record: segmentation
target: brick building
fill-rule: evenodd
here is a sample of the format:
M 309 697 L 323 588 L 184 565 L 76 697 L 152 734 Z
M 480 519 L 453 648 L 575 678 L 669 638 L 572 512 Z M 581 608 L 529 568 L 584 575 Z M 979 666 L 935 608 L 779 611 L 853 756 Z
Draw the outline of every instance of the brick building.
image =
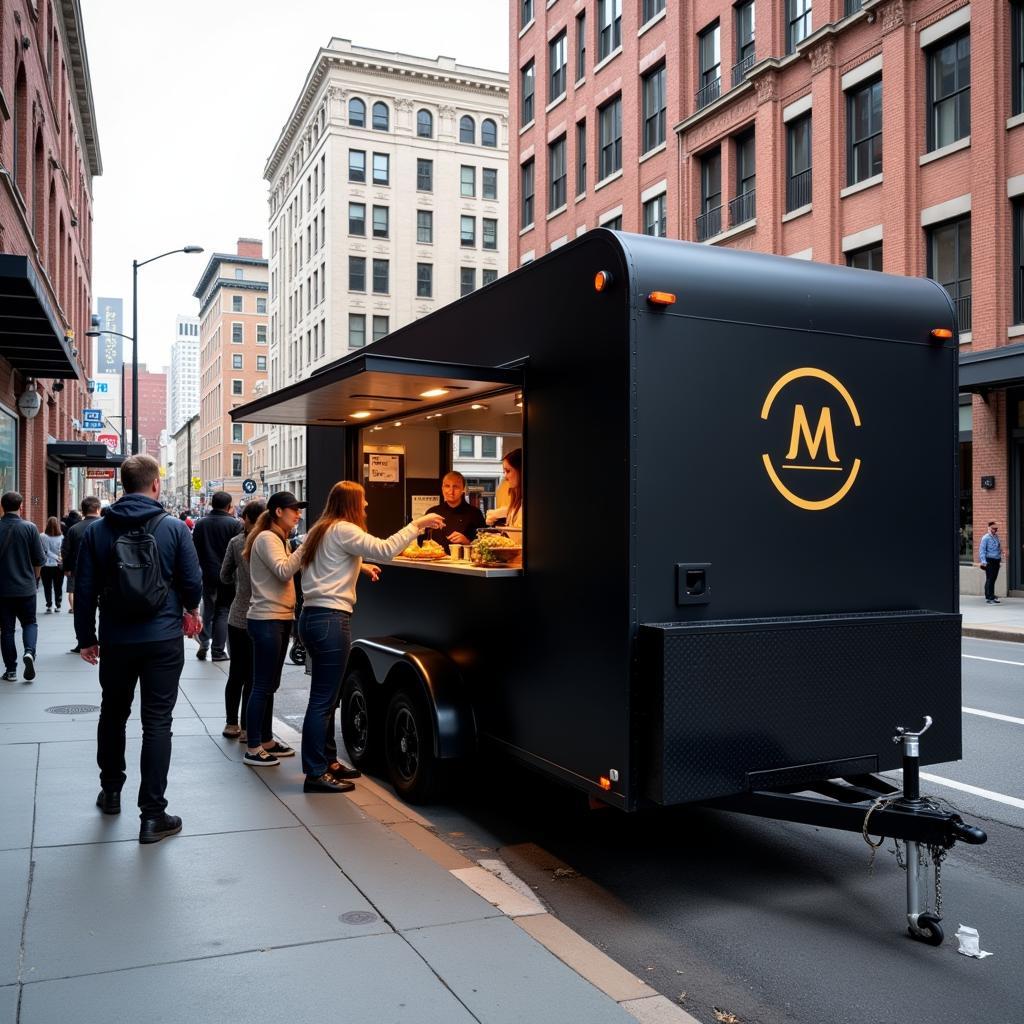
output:
M 961 323 L 961 589 L 980 591 L 982 574 L 968 565 L 989 518 L 1005 524 L 1003 587 L 1024 591 L 1024 336 L 1024 271 L 1024 2 L 1003 0 L 700 0 L 515 0 L 511 28 L 511 263 L 521 264 L 598 225 L 895 273 L 934 277 L 950 291 Z
M 79 0 L 12 0 L 0 6 L 0 340 L 0 490 L 17 489 L 26 496 L 25 516 L 41 527 L 49 514 L 60 514 L 81 497 L 82 477 L 78 468 L 97 456 L 83 445 L 92 438 L 77 429 L 86 401 L 86 380 L 91 374 L 91 345 L 85 342 L 91 314 L 92 180 L 102 169 Z
M 162 432 L 168 428 L 167 417 L 167 402 L 168 374 L 166 368 L 160 371 L 150 371 L 145 364 L 138 364 L 139 417 L 139 452 L 150 454 L 160 460 L 160 437 Z M 126 379 L 125 394 L 126 422 L 130 433 L 133 416 L 131 369 L 131 363 L 125 365 Z

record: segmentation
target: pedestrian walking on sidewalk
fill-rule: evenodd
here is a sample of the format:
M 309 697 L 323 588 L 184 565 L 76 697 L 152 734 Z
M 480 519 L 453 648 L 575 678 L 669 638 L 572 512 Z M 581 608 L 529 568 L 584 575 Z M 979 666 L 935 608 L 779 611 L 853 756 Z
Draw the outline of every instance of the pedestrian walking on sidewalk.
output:
M 294 750 L 274 738 L 272 731 L 273 697 L 278 688 L 292 628 L 296 598 L 293 576 L 298 568 L 302 549 L 289 551 L 288 536 L 300 517 L 299 512 L 308 506 L 287 490 L 272 494 L 246 540 L 242 556 L 250 563 L 251 597 L 247 619 L 247 629 L 253 645 L 253 684 L 246 711 L 247 750 L 242 760 L 252 767 L 270 767 L 279 764 L 279 757 L 294 756 Z
M 22 626 L 24 679 L 29 683 L 36 677 L 35 660 L 38 629 L 36 617 L 36 593 L 41 569 L 45 559 L 39 532 L 35 526 L 21 517 L 23 498 L 21 494 L 11 491 L 3 494 L 0 500 L 3 516 L 0 520 L 0 645 L 5 669 L 3 681 L 17 682 L 17 649 L 15 641 L 16 622 Z
M 231 494 L 218 490 L 211 498 L 211 512 L 196 523 L 193 532 L 193 539 L 203 573 L 203 601 L 202 606 L 203 630 L 199 638 L 199 648 L 195 656 L 204 661 L 212 648 L 212 661 L 226 661 L 229 657 L 227 650 L 229 609 L 235 595 L 233 586 L 224 584 L 221 580 L 220 572 L 228 542 L 242 532 L 242 525 L 233 513 Z
M 67 529 L 61 549 L 61 558 L 66 580 L 66 588 L 69 606 L 69 613 L 73 613 L 74 605 L 74 574 L 78 551 L 84 531 L 100 518 L 101 501 L 95 496 L 86 496 L 81 503 L 82 516 Z M 80 654 L 80 646 L 76 643 L 69 653 Z
M 325 749 L 329 719 L 332 725 L 351 642 L 350 618 L 356 603 L 356 584 L 361 574 L 375 583 L 381 574 L 380 566 L 362 563 L 364 557 L 390 561 L 427 529 L 442 529 L 446 523 L 441 515 L 428 512 L 385 540 L 366 533 L 366 497 L 361 484 L 343 480 L 333 486 L 323 511 L 301 547 L 302 587 L 304 601 L 299 623 L 300 637 L 313 663 L 308 706 L 304 718 L 301 749 L 306 792 L 339 792 L 354 788 L 347 780 L 359 776 L 359 771 L 335 759 L 329 761 Z
M 1001 546 L 998 534 L 998 527 L 994 520 L 988 522 L 988 531 L 982 537 L 979 548 L 979 560 L 981 567 L 985 572 L 985 585 L 984 592 L 986 603 L 991 604 L 1001 603 L 995 595 L 995 585 L 1001 564 Z
M 46 605 L 45 610 L 46 614 L 51 614 L 55 605 L 57 613 L 61 610 L 63 575 L 63 569 L 61 563 L 61 551 L 64 541 L 59 520 L 52 515 L 48 520 L 41 539 L 45 560 L 41 570 L 41 575 Z
M 125 730 L 136 688 L 140 684 L 143 735 L 138 800 L 141 821 L 139 843 L 153 843 L 181 831 L 181 818 L 167 814 L 165 794 L 171 751 L 171 724 L 184 660 L 183 635 L 196 636 L 201 628 L 197 610 L 203 589 L 200 566 L 187 527 L 166 513 L 160 503 L 160 467 L 150 455 L 133 455 L 120 467 L 124 496 L 108 508 L 101 520 L 84 531 L 77 556 L 75 626 L 82 659 L 98 665 L 102 699 L 97 735 L 97 759 L 102 787 L 96 803 L 105 814 L 120 813 L 120 792 L 125 782 Z M 97 605 L 101 601 L 98 640 L 95 628 Z
M 226 723 L 221 735 L 246 742 L 245 711 L 252 688 L 253 657 L 252 642 L 247 630 L 247 618 L 251 597 L 251 586 L 249 563 L 243 556 L 245 540 L 266 508 L 265 503 L 259 499 L 248 502 L 242 514 L 243 532 L 232 537 L 228 544 L 220 570 L 220 581 L 235 588 L 235 596 L 230 606 L 228 618 L 228 641 L 231 657 L 230 671 L 225 689 Z

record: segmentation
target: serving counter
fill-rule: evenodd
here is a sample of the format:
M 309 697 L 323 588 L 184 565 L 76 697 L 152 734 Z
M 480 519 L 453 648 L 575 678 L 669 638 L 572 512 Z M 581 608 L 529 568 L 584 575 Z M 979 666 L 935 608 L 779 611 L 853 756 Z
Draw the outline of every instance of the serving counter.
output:
M 378 561 L 374 564 L 418 569 L 426 571 L 485 578 L 504 578 L 522 576 L 522 567 L 512 567 L 501 565 L 487 566 L 475 565 L 470 562 L 448 558 L 433 560 L 411 559 L 398 556 L 389 561 Z

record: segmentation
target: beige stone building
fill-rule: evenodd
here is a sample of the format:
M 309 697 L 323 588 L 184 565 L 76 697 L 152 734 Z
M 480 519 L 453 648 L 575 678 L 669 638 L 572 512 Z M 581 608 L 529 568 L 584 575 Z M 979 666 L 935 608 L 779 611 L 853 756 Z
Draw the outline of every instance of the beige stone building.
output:
M 506 73 L 463 66 L 446 56 L 432 59 L 368 49 L 336 37 L 319 52 L 264 170 L 269 185 L 270 389 L 279 389 L 504 274 L 507 268 L 508 77 Z M 290 489 L 303 498 L 305 491 L 305 442 L 302 428 L 268 428 L 268 490 Z
M 268 261 L 263 257 L 261 240 L 240 238 L 235 254 L 213 253 L 194 293 L 200 304 L 200 399 L 199 448 L 194 475 L 202 477 L 203 489 L 198 505 L 204 503 L 213 491 L 224 490 L 231 493 L 236 503 L 242 501 L 247 445 L 258 428 L 230 422 L 231 409 L 252 399 L 264 388 L 268 375 Z

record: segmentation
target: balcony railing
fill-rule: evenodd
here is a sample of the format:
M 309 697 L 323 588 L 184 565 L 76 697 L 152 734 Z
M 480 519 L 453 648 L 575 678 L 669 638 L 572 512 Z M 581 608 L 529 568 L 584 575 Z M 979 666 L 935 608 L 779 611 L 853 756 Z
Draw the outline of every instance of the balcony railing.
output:
M 722 229 L 722 205 L 709 210 L 697 218 L 695 223 L 696 229 L 696 241 L 701 242 L 720 233 Z
M 750 68 L 755 64 L 755 55 L 753 52 L 732 66 L 732 85 L 734 88 L 741 84 Z
M 718 77 L 699 90 L 696 95 L 696 109 L 700 110 L 719 98 L 721 94 L 721 77 Z
M 972 295 L 967 295 L 954 299 L 957 315 L 959 333 L 966 333 L 971 331 L 972 309 Z
M 812 197 L 812 173 L 810 168 L 791 177 L 787 180 L 787 212 L 793 211 L 811 203 Z
M 729 201 L 729 223 L 732 228 L 754 219 L 756 215 L 756 206 L 755 201 L 756 189 L 750 189 Z

